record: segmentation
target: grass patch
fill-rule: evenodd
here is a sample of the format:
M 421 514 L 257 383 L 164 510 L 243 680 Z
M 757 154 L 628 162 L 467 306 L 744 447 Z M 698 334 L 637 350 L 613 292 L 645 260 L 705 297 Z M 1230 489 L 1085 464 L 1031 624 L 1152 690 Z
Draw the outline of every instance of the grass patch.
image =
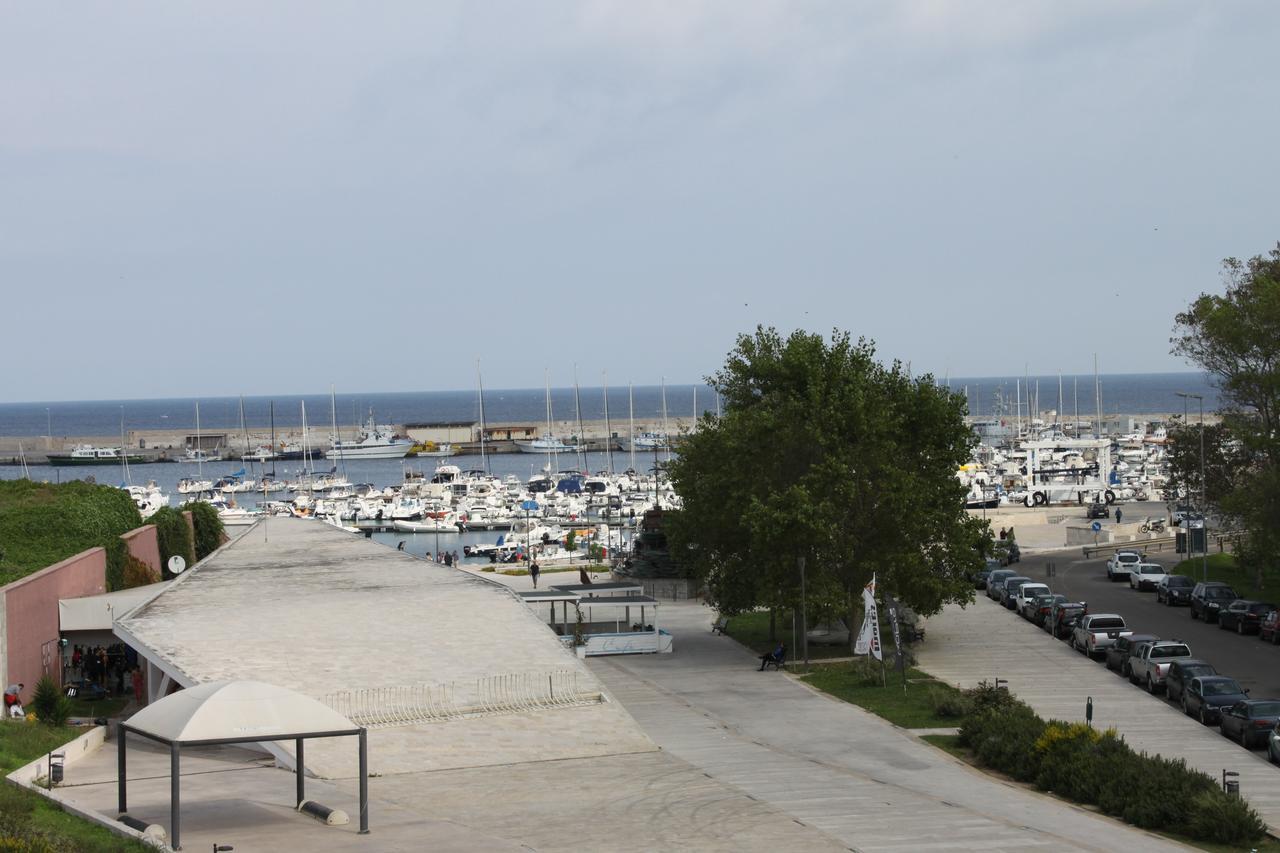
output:
M 903 728 L 941 728 L 958 726 L 963 718 L 938 713 L 938 701 L 944 697 L 961 695 L 958 690 L 914 668 L 907 669 L 907 683 L 904 690 L 901 673 L 890 671 L 887 675 L 887 686 L 882 686 L 878 669 L 869 669 L 859 661 L 856 665 L 832 664 L 817 667 L 802 680 L 836 697 L 870 711 Z
M 1240 565 L 1235 555 L 1228 553 L 1208 554 L 1207 561 L 1198 555 L 1180 562 L 1173 569 L 1174 573 L 1185 575 L 1199 581 L 1202 576 L 1202 561 L 1207 567 L 1208 580 L 1228 583 L 1241 597 L 1262 600 L 1277 600 L 1280 596 L 1280 573 L 1273 569 L 1264 571 L 1261 586 L 1258 585 L 1257 573 Z
M 971 750 L 960 744 L 960 736 L 956 734 L 930 734 L 921 736 L 921 739 L 968 763 L 974 763 L 974 757 Z
M 20 850 L 35 853 L 80 853 L 110 853 L 152 850 L 141 843 L 118 836 L 102 827 L 65 812 L 56 804 L 37 794 L 5 782 L 0 782 L 0 850 Z M 86 731 L 72 727 L 54 728 L 30 722 L 4 721 L 0 723 L 0 769 L 6 774 L 60 747 Z
M 778 641 L 769 639 L 769 612 L 757 611 L 730 617 L 725 633 L 759 654 L 772 653 Z M 788 646 L 788 660 L 798 660 L 801 655 L 800 648 L 793 648 L 793 640 L 799 636 L 798 626 L 793 632 L 791 613 L 783 613 L 778 616 L 776 626 L 777 637 Z M 820 646 L 809 643 L 809 660 L 849 657 L 850 651 L 847 645 L 833 646 Z
M 81 697 L 71 698 L 71 716 L 83 718 L 114 717 L 118 715 L 128 703 L 128 698 L 107 698 L 91 701 Z

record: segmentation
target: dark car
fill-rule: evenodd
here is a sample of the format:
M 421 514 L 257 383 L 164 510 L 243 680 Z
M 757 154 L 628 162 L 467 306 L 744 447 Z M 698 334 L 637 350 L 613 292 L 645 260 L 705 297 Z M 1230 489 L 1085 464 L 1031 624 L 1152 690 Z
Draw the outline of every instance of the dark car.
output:
M 1068 600 L 1065 595 L 1057 594 L 1042 596 L 1030 621 L 1047 631 L 1052 630 L 1050 621 L 1055 605 L 1066 604 Z
M 1056 596 L 1051 593 L 1041 593 L 1025 601 L 1021 609 L 1022 617 L 1038 625 L 1042 617 L 1047 613 L 1049 608 Z
M 1181 706 L 1184 713 L 1198 719 L 1202 724 L 1207 725 L 1217 722 L 1220 717 L 1222 709 L 1248 699 L 1247 692 L 1235 679 L 1225 676 L 1215 675 L 1194 677 L 1186 686 L 1181 696 Z
M 987 581 L 986 593 L 988 597 L 994 600 L 998 600 L 1000 591 L 1006 578 L 1017 576 L 1018 572 L 1016 570 L 1004 569 L 993 570 L 988 576 Z
M 1014 563 L 1020 562 L 1020 548 L 1014 540 L 998 540 L 995 544 L 995 557 L 998 558 L 1002 565 L 1008 566 Z
M 1260 748 L 1267 745 L 1270 733 L 1280 721 L 1280 700 L 1258 699 L 1251 699 L 1236 703 L 1222 710 L 1220 720 L 1220 729 L 1223 735 L 1238 742 L 1247 749 Z
M 1195 583 L 1191 578 L 1183 575 L 1167 575 L 1157 586 L 1157 602 L 1171 606 L 1188 605 Z
M 1274 611 L 1265 617 L 1259 628 L 1259 638 L 1265 642 L 1269 642 L 1280 645 L 1280 611 Z
M 1070 603 L 1059 605 L 1053 610 L 1052 619 L 1053 624 L 1052 631 L 1054 637 L 1060 640 L 1068 640 L 1071 636 L 1076 623 L 1081 617 L 1087 614 L 1087 606 L 1083 603 Z
M 1094 502 L 1089 505 L 1086 512 L 1087 519 L 1108 519 L 1110 516 L 1110 511 L 1107 505 L 1101 502 Z
M 1031 579 L 1020 575 L 1006 578 L 1003 583 L 997 600 L 1007 609 L 1013 610 L 1016 606 L 1016 596 L 1018 588 L 1021 584 L 1034 582 Z
M 1171 701 L 1180 702 L 1184 689 L 1194 677 L 1217 675 L 1216 669 L 1207 661 L 1191 658 L 1184 658 L 1173 661 L 1165 678 L 1166 696 Z
M 1105 654 L 1105 664 L 1108 669 L 1115 671 L 1128 678 L 1130 673 L 1128 666 L 1128 658 L 1137 648 L 1140 643 L 1160 639 L 1153 635 L 1136 633 L 1128 636 L 1122 636 L 1116 639 L 1115 643 L 1107 648 Z
M 1228 585 L 1220 582 L 1201 582 L 1196 584 L 1191 594 L 1190 603 L 1190 615 L 1193 620 L 1199 618 L 1209 623 L 1217 622 L 1218 616 L 1218 611 L 1237 598 L 1236 592 Z
M 1274 604 L 1243 599 L 1236 599 L 1219 611 L 1219 628 L 1225 630 L 1234 630 L 1240 635 L 1257 633 L 1264 618 L 1276 609 Z

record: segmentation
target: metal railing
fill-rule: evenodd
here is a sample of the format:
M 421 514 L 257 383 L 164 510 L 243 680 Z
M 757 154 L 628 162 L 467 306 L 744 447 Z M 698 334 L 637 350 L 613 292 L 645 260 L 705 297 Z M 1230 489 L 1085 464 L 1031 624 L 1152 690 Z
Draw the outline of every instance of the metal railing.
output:
M 359 725 L 370 728 L 398 726 L 460 718 L 594 704 L 604 701 L 600 691 L 583 690 L 579 683 L 579 673 L 572 670 L 550 671 L 496 675 L 473 680 L 424 685 L 406 685 L 338 691 L 324 695 L 324 703 Z

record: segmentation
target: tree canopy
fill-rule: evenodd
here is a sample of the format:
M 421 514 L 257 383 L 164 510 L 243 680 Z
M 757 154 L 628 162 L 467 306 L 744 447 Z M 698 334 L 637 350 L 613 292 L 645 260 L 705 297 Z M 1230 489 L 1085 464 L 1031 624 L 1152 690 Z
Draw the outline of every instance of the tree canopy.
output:
M 829 339 L 799 330 L 784 339 L 775 329 L 759 327 L 753 335 L 740 335 L 723 368 L 707 380 L 724 399 L 723 416 L 704 415 L 669 467 L 684 508 L 667 523 L 672 546 L 692 573 L 706 582 L 711 601 L 727 614 L 760 607 L 787 608 L 799 604 L 798 558 L 805 557 L 810 612 L 851 613 L 862 588 L 875 572 L 881 586 L 924 615 L 936 612 L 947 602 L 972 600 L 971 573 L 979 569 L 990 534 L 984 522 L 967 516 L 956 470 L 969 459 L 975 437 L 964 422 L 965 398 L 938 386 L 931 376 L 911 377 L 897 362 L 887 366 L 877 361 L 873 344 L 836 330 Z
M 1223 262 L 1224 294 L 1203 294 L 1176 316 L 1172 350 L 1212 374 L 1221 392 L 1223 428 L 1206 434 L 1206 495 L 1208 504 L 1248 533 L 1239 550 L 1243 561 L 1257 570 L 1260 585 L 1264 569 L 1280 558 L 1280 381 L 1280 245 L 1266 254 L 1242 261 L 1231 257 Z M 1174 437 L 1183 440 L 1190 458 L 1196 436 L 1190 425 Z M 1183 479 L 1194 482 L 1196 475 L 1188 472 Z M 1192 469 L 1188 457 L 1181 468 Z

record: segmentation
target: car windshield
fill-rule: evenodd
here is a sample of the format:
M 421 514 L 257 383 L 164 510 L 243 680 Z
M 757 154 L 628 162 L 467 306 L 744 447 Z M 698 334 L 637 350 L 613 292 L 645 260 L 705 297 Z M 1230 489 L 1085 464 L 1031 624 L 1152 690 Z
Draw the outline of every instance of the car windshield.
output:
M 1164 570 L 1161 566 L 1150 564 L 1140 566 L 1140 573 L 1145 574 L 1163 574 Z
M 1158 658 L 1185 657 L 1190 656 L 1190 649 L 1185 645 L 1171 645 L 1169 646 L 1157 646 L 1152 649 L 1150 658 Z
M 1269 701 L 1256 703 L 1251 706 L 1251 716 L 1256 717 L 1267 717 L 1280 716 L 1280 702 L 1274 702 Z
M 1254 613 L 1267 613 L 1276 609 L 1274 605 L 1269 603 L 1255 603 L 1249 607 L 1249 610 Z
M 1028 584 L 1022 587 L 1021 593 L 1024 598 L 1028 598 L 1040 595 L 1048 594 L 1048 588 L 1045 586 L 1032 585 Z
M 1119 617 L 1108 617 L 1106 618 L 1099 618 L 1095 619 L 1090 622 L 1090 628 L 1096 630 L 1119 629 L 1125 628 L 1125 624 L 1123 619 Z
M 1204 597 L 1211 599 L 1236 599 L 1235 592 L 1228 588 L 1212 587 L 1204 590 Z
M 1179 668 L 1184 678 L 1188 679 L 1200 676 L 1216 674 L 1216 671 L 1212 665 L 1208 664 L 1198 664 L 1189 666 L 1184 665 Z
M 1234 680 L 1227 679 L 1220 681 L 1215 680 L 1202 682 L 1202 694 L 1208 696 L 1218 696 L 1225 695 L 1242 694 L 1242 690 Z
M 1192 586 L 1192 581 L 1188 578 L 1184 576 L 1175 576 L 1177 575 L 1167 577 L 1166 586 L 1171 587 L 1185 587 Z
M 1122 553 L 1117 555 L 1117 561 L 1123 563 L 1136 563 L 1140 562 L 1140 556 L 1136 554 L 1128 554 Z

